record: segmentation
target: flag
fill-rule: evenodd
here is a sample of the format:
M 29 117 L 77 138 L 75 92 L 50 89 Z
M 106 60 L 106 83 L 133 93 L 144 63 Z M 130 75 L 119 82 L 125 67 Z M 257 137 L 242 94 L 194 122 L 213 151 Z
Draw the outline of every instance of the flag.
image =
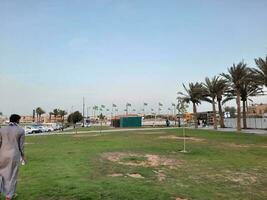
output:
M 131 104 L 129 103 L 127 103 L 126 106 L 131 106 Z
M 173 102 L 172 105 L 172 106 L 176 106 Z
M 144 106 L 147 106 L 148 104 L 149 103 L 144 103 Z
M 101 105 L 101 108 L 105 108 L 105 105 Z
M 117 107 L 117 105 L 116 104 L 112 104 L 112 107 Z
M 158 106 L 159 104 L 159 106 L 163 106 L 163 104 L 159 102 Z

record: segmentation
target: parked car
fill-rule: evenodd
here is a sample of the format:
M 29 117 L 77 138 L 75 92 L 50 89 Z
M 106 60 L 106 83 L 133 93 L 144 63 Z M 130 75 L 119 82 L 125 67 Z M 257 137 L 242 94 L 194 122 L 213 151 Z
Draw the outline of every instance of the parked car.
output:
M 43 124 L 44 126 L 49 128 L 50 131 L 54 131 L 57 130 L 57 123 L 47 123 Z
M 37 128 L 33 126 L 25 126 L 24 129 L 26 134 L 40 133 L 41 131 Z
M 46 130 L 44 126 L 40 125 L 33 125 L 33 127 L 37 129 L 41 132 L 45 132 Z
M 48 126 L 44 126 L 45 130 L 45 132 L 51 132 L 55 130 L 53 128 Z

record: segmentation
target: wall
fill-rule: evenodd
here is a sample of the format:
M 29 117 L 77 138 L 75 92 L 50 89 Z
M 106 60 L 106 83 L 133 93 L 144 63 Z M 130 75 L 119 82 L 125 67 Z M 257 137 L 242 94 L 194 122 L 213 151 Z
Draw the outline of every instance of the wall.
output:
M 246 119 L 247 123 L 247 128 L 265 129 L 267 129 L 267 118 L 248 118 Z M 226 127 L 231 128 L 236 128 L 237 124 L 236 126 L 236 118 L 226 118 L 228 119 L 224 119 L 225 125 Z M 243 127 L 243 119 L 241 119 L 241 127 Z

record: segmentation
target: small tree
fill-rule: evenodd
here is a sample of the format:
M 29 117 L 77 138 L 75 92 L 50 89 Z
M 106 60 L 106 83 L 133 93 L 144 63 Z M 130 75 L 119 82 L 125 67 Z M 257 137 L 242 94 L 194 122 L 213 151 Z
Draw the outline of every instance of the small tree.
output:
M 99 117 L 101 126 L 100 129 L 100 133 L 102 133 L 102 123 L 105 118 L 105 117 L 102 113 L 97 117 Z
M 69 121 L 67 122 L 74 124 L 74 125 L 78 122 L 82 121 L 83 120 L 83 116 L 82 115 L 79 111 L 74 111 L 76 112 L 72 113 L 69 115 L 67 120 Z
M 183 115 L 187 112 L 188 105 L 185 100 L 184 100 L 180 97 L 176 98 L 178 99 L 177 108 L 178 114 Z M 181 152 L 185 153 L 186 151 L 187 153 L 186 148 L 186 139 L 185 126 L 183 126 L 183 135 L 184 139 L 183 144 L 183 150 Z M 179 119 L 179 125 L 180 123 L 180 117 Z
M 180 98 L 178 96 L 177 100 L 178 100 L 176 108 L 178 112 L 178 115 L 185 115 L 183 114 L 187 112 L 188 104 Z M 178 124 L 179 122 L 179 128 L 181 125 L 181 121 L 179 116 L 179 120 Z

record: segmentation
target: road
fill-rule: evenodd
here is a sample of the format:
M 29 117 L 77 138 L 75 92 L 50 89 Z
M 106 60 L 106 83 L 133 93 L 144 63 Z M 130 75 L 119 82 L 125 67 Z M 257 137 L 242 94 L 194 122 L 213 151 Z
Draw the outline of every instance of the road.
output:
M 182 128 L 176 127 L 165 127 L 163 128 L 134 128 L 120 129 L 102 130 L 101 133 L 124 132 L 137 131 L 142 131 L 161 130 L 180 129 Z M 35 136 L 54 135 L 62 135 L 73 134 L 92 133 L 100 133 L 100 130 L 91 130 L 93 131 L 89 131 L 65 132 L 66 131 L 61 132 L 57 131 L 57 132 L 44 133 L 32 134 L 26 136 Z M 256 129 L 248 129 L 240 131 L 243 133 L 254 134 L 263 135 L 267 135 L 267 131 L 266 130 Z M 217 132 L 218 131 L 227 132 L 235 132 L 236 130 L 232 128 L 218 128 Z M 199 130 L 213 130 L 213 127 L 206 127 L 204 128 L 199 128 Z M 188 129 L 192 129 L 194 128 L 189 127 Z

